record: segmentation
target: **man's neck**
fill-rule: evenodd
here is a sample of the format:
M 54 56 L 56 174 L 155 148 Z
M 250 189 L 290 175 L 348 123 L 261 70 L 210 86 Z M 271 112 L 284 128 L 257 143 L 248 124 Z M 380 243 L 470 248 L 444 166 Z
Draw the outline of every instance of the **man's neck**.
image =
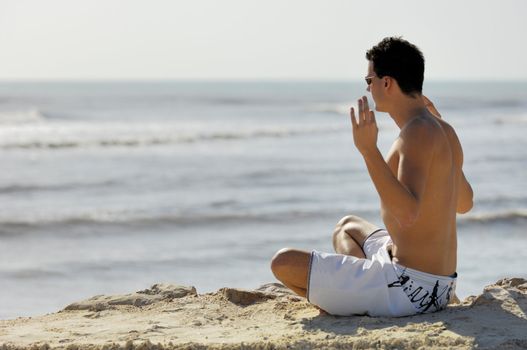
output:
M 401 97 L 393 107 L 392 111 L 389 112 L 390 115 L 400 129 L 401 129 L 411 121 L 415 118 L 420 116 L 427 115 L 427 109 L 420 95 L 416 98 L 413 98 L 405 96 Z

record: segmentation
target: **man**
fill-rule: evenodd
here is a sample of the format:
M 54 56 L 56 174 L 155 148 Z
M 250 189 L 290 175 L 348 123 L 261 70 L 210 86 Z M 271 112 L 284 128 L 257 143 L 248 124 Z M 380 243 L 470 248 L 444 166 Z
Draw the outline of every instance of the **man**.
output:
M 276 277 L 288 287 L 325 311 L 337 315 L 366 314 L 374 316 L 402 316 L 441 310 L 453 299 L 455 290 L 457 241 L 456 232 L 456 213 L 465 213 L 472 208 L 473 192 L 462 171 L 463 155 L 461 145 L 453 128 L 443 120 L 433 105 L 422 93 L 424 74 L 424 59 L 420 50 L 405 40 L 387 37 L 367 52 L 366 57 L 369 62 L 366 81 L 377 111 L 387 112 L 401 130 L 385 161 L 377 147 L 378 132 L 374 112 L 370 110 L 367 98 L 358 99 L 358 114 L 352 107 L 350 113 L 354 143 L 364 159 L 370 176 L 380 197 L 382 218 L 387 230 L 381 229 L 359 217 L 350 214 L 339 221 L 333 235 L 333 244 L 336 254 L 323 253 L 316 251 L 308 252 L 292 249 L 282 249 L 272 259 L 271 268 Z

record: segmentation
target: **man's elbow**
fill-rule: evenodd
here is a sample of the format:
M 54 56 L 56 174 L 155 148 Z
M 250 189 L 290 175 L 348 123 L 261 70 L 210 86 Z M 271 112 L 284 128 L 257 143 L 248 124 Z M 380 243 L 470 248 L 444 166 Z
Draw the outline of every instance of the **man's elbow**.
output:
M 462 214 L 466 213 L 472 209 L 473 205 L 473 201 L 474 193 L 471 186 L 468 182 L 466 182 L 462 192 L 460 194 L 457 205 L 456 212 Z
M 460 198 L 460 200 L 458 200 L 457 205 L 456 212 L 459 214 L 464 214 L 469 212 L 472 208 L 474 205 L 474 195 L 472 191 L 470 191 L 469 195 L 464 198 Z
M 473 200 L 471 199 L 469 200 L 467 200 L 462 203 L 458 203 L 456 212 L 460 214 L 463 214 L 469 212 L 473 207 Z

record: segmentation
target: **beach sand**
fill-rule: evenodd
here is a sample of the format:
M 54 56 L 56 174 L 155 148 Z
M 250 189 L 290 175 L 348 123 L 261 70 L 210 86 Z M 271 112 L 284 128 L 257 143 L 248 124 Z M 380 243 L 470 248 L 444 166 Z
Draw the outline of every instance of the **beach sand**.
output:
M 339 349 L 419 349 L 439 348 L 518 349 L 527 348 L 527 280 L 519 278 L 502 279 L 485 288 L 480 295 L 471 297 L 438 313 L 399 318 L 374 318 L 365 316 L 335 317 L 321 313 L 303 298 L 294 295 L 280 284 L 267 284 L 253 291 L 225 288 L 213 293 L 197 294 L 195 288 L 164 284 L 155 285 L 148 289 L 127 295 L 109 296 L 97 296 L 71 305 L 56 313 L 35 317 L 0 321 L 0 349 L 46 349 L 50 348 L 81 349 L 288 349 L 334 348 Z

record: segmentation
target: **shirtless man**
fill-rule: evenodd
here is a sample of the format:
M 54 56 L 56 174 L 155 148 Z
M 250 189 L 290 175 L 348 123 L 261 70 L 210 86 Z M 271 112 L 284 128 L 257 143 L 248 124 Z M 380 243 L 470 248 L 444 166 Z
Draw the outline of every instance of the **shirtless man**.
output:
M 357 216 L 349 215 L 339 221 L 333 235 L 333 244 L 336 254 L 282 248 L 272 259 L 271 268 L 276 277 L 288 287 L 325 311 L 337 315 L 368 314 L 374 316 L 402 316 L 440 310 L 454 297 L 457 260 L 456 213 L 465 213 L 472 208 L 473 192 L 462 171 L 463 157 L 461 145 L 453 128 L 443 120 L 431 102 L 422 93 L 424 74 L 424 57 L 419 49 L 402 38 L 386 38 L 366 53 L 368 61 L 367 91 L 371 92 L 377 111 L 387 112 L 401 130 L 385 161 L 377 147 L 378 130 L 374 114 L 365 96 L 358 100 L 358 114 L 352 107 L 350 113 L 354 143 L 364 159 L 370 176 L 380 197 L 382 218 L 386 229 L 381 229 Z

